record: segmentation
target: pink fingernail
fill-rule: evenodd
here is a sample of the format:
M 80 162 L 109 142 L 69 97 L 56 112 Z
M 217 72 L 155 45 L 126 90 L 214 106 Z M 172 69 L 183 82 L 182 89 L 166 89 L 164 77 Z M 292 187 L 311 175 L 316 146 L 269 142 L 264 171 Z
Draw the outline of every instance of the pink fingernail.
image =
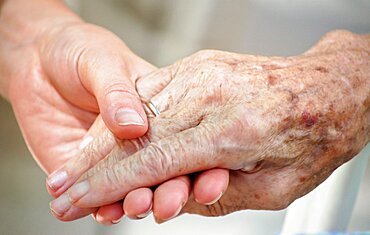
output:
M 84 180 L 71 187 L 71 188 L 69 191 L 69 197 L 72 203 L 77 201 L 81 199 L 84 195 L 88 193 L 90 186 L 88 181 L 86 180 Z
M 185 203 L 182 203 L 172 216 L 171 216 L 168 218 L 162 220 L 167 221 L 172 219 L 176 217 L 177 215 L 178 217 L 178 215 L 182 209 Z
M 49 176 L 47 180 L 47 183 L 50 188 L 55 191 L 59 189 L 60 187 L 64 185 L 67 180 L 68 176 L 66 171 L 57 171 Z
M 114 220 L 111 221 L 112 224 L 117 224 L 121 221 L 121 217 L 120 219 Z
M 151 202 L 150 208 L 145 212 L 136 216 L 138 217 L 136 218 L 140 218 L 141 219 L 147 217 L 152 211 L 152 205 L 153 205 Z
M 71 202 L 69 200 L 68 196 L 65 194 L 61 195 L 61 196 L 50 203 L 50 208 L 55 214 L 59 216 L 63 216 L 63 214 L 64 214 L 69 210 L 71 206 Z
M 118 125 L 122 126 L 133 125 L 137 125 L 142 126 L 145 124 L 143 119 L 135 110 L 124 108 L 122 108 L 118 110 L 115 115 L 115 119 L 118 124 Z
M 222 192 L 212 201 L 207 203 L 203 203 L 206 205 L 212 205 L 218 201 L 223 195 L 223 192 Z
M 105 217 L 103 217 L 99 214 L 97 214 L 96 219 L 96 221 L 100 224 L 107 226 L 112 226 L 114 224 L 113 221 L 105 221 L 104 218 Z

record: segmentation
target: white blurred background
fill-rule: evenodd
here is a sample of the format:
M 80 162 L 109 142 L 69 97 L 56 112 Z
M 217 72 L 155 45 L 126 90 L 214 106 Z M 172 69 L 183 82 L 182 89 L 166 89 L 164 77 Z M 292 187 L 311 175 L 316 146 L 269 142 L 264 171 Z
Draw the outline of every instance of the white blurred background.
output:
M 87 21 L 106 27 L 122 38 L 132 50 L 148 61 L 158 66 L 168 65 L 180 58 L 191 54 L 200 49 L 210 48 L 252 54 L 289 56 L 303 52 L 311 46 L 325 33 L 334 29 L 347 29 L 357 33 L 370 33 L 370 1 L 365 0 L 189 0 L 71 0 L 67 2 Z M 286 211 L 271 212 L 261 211 L 252 211 L 240 212 L 220 218 L 205 218 L 197 216 L 185 216 L 162 225 L 156 225 L 150 217 L 142 221 L 123 220 L 119 225 L 108 228 L 95 224 L 90 217 L 67 223 L 59 222 L 50 215 L 48 204 L 50 198 L 45 189 L 45 176 L 32 159 L 23 141 L 10 107 L 5 101 L 1 100 L 0 106 L 0 234 L 123 234 L 127 235 L 146 234 L 193 234 L 275 234 L 281 231 Z M 370 231 L 370 165 L 369 163 L 355 204 L 354 210 L 349 226 L 349 231 Z

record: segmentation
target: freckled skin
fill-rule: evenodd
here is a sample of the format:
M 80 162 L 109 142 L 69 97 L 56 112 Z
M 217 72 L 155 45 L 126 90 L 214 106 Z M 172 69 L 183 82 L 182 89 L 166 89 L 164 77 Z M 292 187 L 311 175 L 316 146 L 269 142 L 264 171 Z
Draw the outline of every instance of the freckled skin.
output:
M 161 77 L 163 86 L 154 97 L 144 97 L 152 100 L 161 112 L 159 117 L 149 119 L 149 131 L 143 141 L 135 140 L 124 141 L 117 145 L 114 151 L 83 177 L 91 176 L 104 169 L 114 168 L 118 172 L 130 170 L 123 181 L 130 185 L 123 189 L 119 186 L 111 186 L 118 200 L 134 188 L 159 184 L 167 179 L 215 167 L 231 169 L 229 187 L 223 196 L 216 204 L 209 206 L 198 205 L 191 196 L 182 213 L 192 213 L 210 216 L 218 216 L 245 209 L 263 209 L 274 210 L 286 208 L 293 201 L 309 192 L 322 182 L 338 167 L 356 155 L 370 140 L 370 36 L 358 36 L 345 31 L 337 31 L 328 34 L 314 47 L 302 55 L 287 58 L 244 55 L 218 51 L 201 51 L 170 66 L 138 80 L 139 93 L 147 89 L 142 85 Z M 179 139 L 170 143 L 171 147 L 161 146 L 154 148 L 155 144 L 163 138 L 194 127 L 201 128 L 201 134 L 188 135 L 186 139 Z M 130 160 L 128 165 L 117 162 L 143 147 L 154 149 L 145 157 L 151 161 Z M 238 170 L 249 164 L 261 161 L 260 170 L 248 174 Z M 134 146 L 129 154 L 121 154 L 128 142 Z M 96 188 L 103 188 L 105 184 L 111 184 L 108 179 L 98 181 Z M 178 156 L 191 157 L 192 161 L 184 165 Z M 168 155 L 158 162 L 158 156 L 164 152 Z M 190 143 L 195 143 L 191 149 L 183 149 Z M 140 180 L 135 176 L 129 174 L 139 174 Z M 170 171 L 166 164 L 172 166 Z M 165 152 L 168 148 L 173 152 Z M 115 159 L 108 164 L 110 158 Z M 150 167 L 143 167 L 146 163 Z

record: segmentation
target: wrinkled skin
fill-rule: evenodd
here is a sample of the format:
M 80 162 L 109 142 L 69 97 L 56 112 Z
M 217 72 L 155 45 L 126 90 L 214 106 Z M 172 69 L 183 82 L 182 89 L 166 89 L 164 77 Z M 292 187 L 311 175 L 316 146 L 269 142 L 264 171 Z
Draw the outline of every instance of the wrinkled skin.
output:
M 74 205 L 66 209 L 61 219 L 73 219 L 83 216 L 74 212 L 75 208 L 88 208 L 105 205 L 122 199 L 131 191 L 137 188 L 154 186 L 172 178 L 213 168 L 231 169 L 229 186 L 221 199 L 213 205 L 205 206 L 196 203 L 191 196 L 182 211 L 209 216 L 222 215 L 245 209 L 264 209 L 273 210 L 285 208 L 293 201 L 312 190 L 323 181 L 338 167 L 353 157 L 368 143 L 370 136 L 370 84 L 369 37 L 354 35 L 348 32 L 340 31 L 326 35 L 314 48 L 302 55 L 288 58 L 252 56 L 216 51 L 202 51 L 138 80 L 137 87 L 146 84 L 157 87 L 158 94 L 149 97 L 162 113 L 157 117 L 149 119 L 149 130 L 145 137 L 135 140 L 118 141 L 108 135 L 103 134 L 87 148 L 82 156 L 64 167 L 70 174 L 69 181 L 63 188 L 66 192 L 51 204 L 56 211 L 58 199 L 67 196 Z M 255 164 L 259 167 L 248 174 L 239 170 Z M 95 151 L 105 145 L 108 155 Z M 69 188 L 75 181 L 79 182 Z
M 158 222 L 170 217 L 175 212 L 178 207 L 178 203 L 186 202 L 188 198 L 190 190 L 190 178 L 187 176 L 182 176 L 170 180 L 163 184 L 157 187 L 154 193 L 149 188 L 141 188 L 131 191 L 124 201 L 125 214 L 133 219 L 140 219 L 145 217 L 154 209 Z M 75 181 L 72 179 L 77 177 L 83 172 L 94 165 L 114 148 L 115 144 L 121 145 L 116 151 L 120 151 L 120 158 L 128 157 L 142 147 L 141 143 L 148 141 L 146 136 L 137 140 L 121 140 L 115 137 L 106 127 L 100 115 L 86 134 L 94 139 L 88 146 L 82 150 L 82 154 L 79 158 L 73 157 L 62 169 L 67 171 L 70 178 L 68 182 L 56 190 L 47 185 L 48 189 L 52 196 L 57 197 L 68 187 Z M 213 169 L 201 173 L 195 178 L 198 182 L 195 187 L 194 192 L 197 197 L 197 202 L 204 204 L 208 204 L 213 201 L 226 189 L 228 182 L 228 171 L 223 169 Z M 69 220 L 93 213 L 95 218 L 101 223 L 107 225 L 113 224 L 110 218 L 115 218 L 115 224 L 123 214 L 117 206 L 120 202 L 116 205 L 98 209 L 99 208 L 82 209 L 75 207 L 63 216 L 59 216 L 53 211 L 54 216 L 62 220 Z M 157 80 L 148 79 L 146 82 L 140 82 L 137 87 L 141 96 L 149 98 L 162 89 L 163 84 L 158 84 Z M 153 193 L 158 197 L 153 206 Z M 153 119 L 153 115 L 148 113 L 150 119 Z M 205 192 L 204 189 L 210 189 Z

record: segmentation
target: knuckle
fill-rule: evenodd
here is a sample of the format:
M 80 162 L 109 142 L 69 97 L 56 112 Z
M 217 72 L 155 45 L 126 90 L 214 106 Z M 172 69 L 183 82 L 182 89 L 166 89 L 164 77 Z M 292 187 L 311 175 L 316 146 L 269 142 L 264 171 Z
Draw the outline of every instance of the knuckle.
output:
M 215 57 L 216 56 L 221 54 L 223 52 L 217 51 L 219 50 L 206 49 L 204 50 L 200 50 L 193 54 L 195 55 L 192 55 L 196 58 L 203 60 L 207 60 Z
M 96 150 L 91 146 L 93 145 L 87 145 L 82 151 L 82 153 L 79 158 L 78 161 L 77 165 L 82 166 L 84 167 L 82 168 L 88 169 L 94 166 L 93 160 L 96 154 Z
M 163 180 L 167 178 L 169 174 L 169 171 L 173 165 L 174 161 L 170 154 L 167 153 L 163 147 L 163 146 L 155 143 L 151 143 L 146 149 L 146 153 L 140 158 L 140 162 L 139 164 L 142 168 L 144 175 L 147 175 L 154 178 L 155 179 L 159 180 Z
M 340 29 L 338 30 L 331 31 L 327 33 L 323 36 L 323 38 L 328 39 L 335 39 L 337 40 L 338 38 L 351 39 L 355 38 L 356 36 L 354 34 L 347 30 Z
M 77 164 L 75 164 L 85 169 L 89 169 L 95 166 L 97 162 L 101 159 L 105 157 L 105 151 L 98 146 L 104 146 L 100 139 L 98 138 L 91 144 L 90 144 L 83 149 L 81 154 L 78 159 Z
M 113 192 L 119 190 L 123 184 L 123 180 L 121 179 L 125 178 L 121 176 L 123 175 L 122 167 L 118 167 L 118 165 L 113 166 L 115 167 L 110 168 L 106 168 L 104 169 L 105 187 L 105 191 L 108 192 Z

